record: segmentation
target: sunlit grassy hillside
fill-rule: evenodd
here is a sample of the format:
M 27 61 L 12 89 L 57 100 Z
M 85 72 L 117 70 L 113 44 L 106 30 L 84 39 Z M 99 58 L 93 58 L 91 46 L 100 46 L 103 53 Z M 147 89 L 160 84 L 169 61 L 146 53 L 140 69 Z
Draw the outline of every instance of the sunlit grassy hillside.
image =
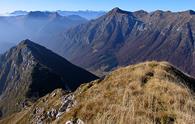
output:
M 165 62 L 146 62 L 139 64 L 121 68 L 111 73 L 104 78 L 92 82 L 81 86 L 73 93 L 74 97 L 74 104 L 70 109 L 57 118 L 52 118 L 52 119 L 47 116 L 43 118 L 43 122 L 65 124 L 68 120 L 72 120 L 72 121 L 80 119 L 87 124 L 195 124 L 195 105 L 194 88 L 195 80 L 184 74 L 177 69 L 171 65 Z M 61 97 L 65 96 L 60 89 L 53 92 L 58 95 L 52 96 L 53 93 L 39 100 L 36 104 L 24 111 L 6 118 L 1 123 L 13 123 L 13 120 L 19 124 L 31 122 L 31 123 L 35 123 L 34 119 L 36 115 L 33 114 L 33 110 L 38 107 L 43 108 L 46 112 L 52 108 L 60 109 L 59 108 L 61 104 L 60 101 Z

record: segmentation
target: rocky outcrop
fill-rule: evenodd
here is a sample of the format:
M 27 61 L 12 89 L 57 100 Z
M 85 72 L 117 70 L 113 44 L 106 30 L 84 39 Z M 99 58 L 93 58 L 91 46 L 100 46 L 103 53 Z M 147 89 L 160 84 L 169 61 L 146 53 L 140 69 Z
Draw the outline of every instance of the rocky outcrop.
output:
M 63 113 L 68 112 L 75 104 L 76 106 L 76 101 L 74 99 L 74 95 L 72 94 L 68 94 L 70 95 L 63 96 L 61 99 L 61 105 L 58 111 L 58 115 L 57 113 L 56 118 L 59 118 Z
M 49 123 L 56 120 L 59 120 L 64 113 L 68 112 L 76 105 L 76 101 L 73 94 L 71 93 L 66 93 L 62 90 L 59 90 L 57 89 L 48 96 L 46 96 L 42 98 L 38 102 L 35 106 L 34 108 L 31 108 L 33 112 L 31 114 L 31 122 L 32 124 L 45 123 Z M 69 122 L 75 124 L 85 124 L 79 119 L 74 119 Z M 53 100 L 51 99 L 55 99 L 55 103 L 57 101 L 58 104 L 57 105 L 49 106 L 47 105 L 54 104 L 49 102 Z M 45 107 L 48 106 L 49 108 Z M 41 103 L 41 107 L 40 105 Z
M 74 119 L 76 120 L 71 120 L 66 122 L 65 124 L 84 124 L 84 122 L 80 119 Z

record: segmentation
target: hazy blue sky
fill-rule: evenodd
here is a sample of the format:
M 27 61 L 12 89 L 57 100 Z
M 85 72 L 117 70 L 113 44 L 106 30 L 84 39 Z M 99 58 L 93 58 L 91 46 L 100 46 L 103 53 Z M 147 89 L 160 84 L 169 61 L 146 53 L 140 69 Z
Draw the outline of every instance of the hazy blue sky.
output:
M 159 9 L 163 10 L 182 11 L 182 10 L 195 9 L 195 0 L 0 0 L 0 13 L 11 12 L 9 11 L 20 10 L 29 10 L 27 11 L 36 10 L 88 10 L 109 10 L 113 8 L 114 7 L 119 7 L 123 9 L 132 11 L 137 10 L 143 9 L 144 10 L 151 11 Z

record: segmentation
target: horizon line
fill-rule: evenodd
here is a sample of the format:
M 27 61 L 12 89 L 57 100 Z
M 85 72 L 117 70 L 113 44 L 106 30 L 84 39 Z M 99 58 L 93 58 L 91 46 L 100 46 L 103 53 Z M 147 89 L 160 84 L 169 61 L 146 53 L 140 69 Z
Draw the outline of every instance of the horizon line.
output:
M 163 9 L 157 9 L 151 10 L 147 11 L 149 10 L 140 9 L 132 10 L 122 9 L 118 7 L 115 7 L 109 10 L 92 10 L 88 9 L 78 10 L 63 10 L 59 9 L 55 10 L 21 10 L 23 9 L 15 10 L 11 11 L 2 13 L 0 11 L 0 16 L 7 15 L 11 14 L 11 13 L 19 11 L 30 12 L 40 11 L 41 12 L 53 12 L 62 11 L 73 12 L 77 12 L 81 11 L 88 12 L 86 11 L 91 12 L 108 12 L 115 8 L 118 8 L 122 10 L 130 12 L 143 11 L 150 13 L 155 11 L 159 11 L 168 12 L 166 11 L 175 12 L 183 12 L 188 11 L 192 10 L 190 11 L 195 11 L 195 10 L 191 9 L 185 9 L 177 10 Z

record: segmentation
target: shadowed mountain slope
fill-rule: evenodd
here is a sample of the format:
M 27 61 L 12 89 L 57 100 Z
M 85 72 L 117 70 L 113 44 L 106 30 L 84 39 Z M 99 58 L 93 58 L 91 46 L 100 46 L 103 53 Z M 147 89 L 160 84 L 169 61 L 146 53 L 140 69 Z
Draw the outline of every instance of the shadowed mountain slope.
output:
M 28 101 L 32 101 L 45 95 L 51 92 L 57 88 L 61 88 L 68 91 L 74 91 L 80 84 L 88 82 L 98 78 L 96 76 L 72 64 L 56 54 L 46 48 L 34 43 L 29 40 L 26 40 L 21 42 L 18 46 L 12 48 L 4 54 L 0 56 L 0 111 L 5 115 L 19 110 L 26 105 Z

